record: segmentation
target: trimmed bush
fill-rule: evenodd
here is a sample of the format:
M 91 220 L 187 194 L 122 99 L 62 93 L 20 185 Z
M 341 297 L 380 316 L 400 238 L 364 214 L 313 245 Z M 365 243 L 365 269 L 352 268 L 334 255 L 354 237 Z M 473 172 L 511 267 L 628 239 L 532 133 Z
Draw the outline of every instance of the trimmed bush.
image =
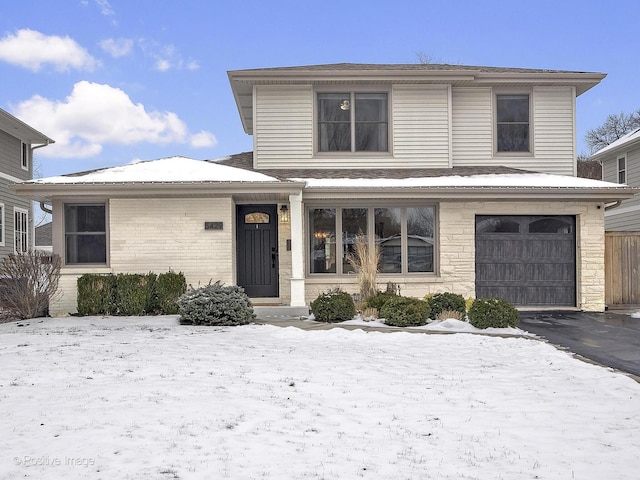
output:
M 469 310 L 468 314 L 469 322 L 476 328 L 484 329 L 492 327 L 495 328 L 517 327 L 520 318 L 518 310 L 511 304 L 504 300 L 496 298 L 490 298 L 488 299 L 476 299 Z
M 433 319 L 437 319 L 440 314 L 445 311 L 454 311 L 459 312 L 462 319 L 465 319 L 466 310 L 466 306 L 464 297 L 458 294 L 446 292 L 444 293 L 437 293 L 431 296 L 427 299 L 430 309 L 430 314 Z
M 356 311 L 354 301 L 350 294 L 338 290 L 320 294 L 311 304 L 311 310 L 316 320 L 323 322 L 338 322 L 350 320 L 355 316 Z
M 386 303 L 390 300 L 394 299 L 399 298 L 399 295 L 389 292 L 378 292 L 366 302 L 367 307 L 376 309 L 380 310 L 383 306 Z
M 196 289 L 191 288 L 185 293 L 179 297 L 177 301 L 178 311 L 181 316 L 181 323 L 186 324 L 215 326 L 232 326 L 248 324 L 256 318 L 253 309 L 248 297 L 242 288 L 237 286 L 226 286 L 219 282 Z
M 385 319 L 385 323 L 389 325 L 403 327 L 426 325 L 430 315 L 430 310 L 428 302 L 416 298 L 396 296 L 396 298 L 391 299 L 384 304 L 380 311 L 380 317 Z
M 146 313 L 150 313 L 153 309 L 154 303 L 154 285 L 156 278 L 156 274 L 150 273 L 145 275 L 139 274 L 117 274 L 115 284 L 115 309 L 118 315 L 142 315 Z
M 157 275 L 155 286 L 155 309 L 161 314 L 173 315 L 178 313 L 177 299 L 186 292 L 187 287 L 185 278 L 183 273 L 168 272 Z
M 462 313 L 456 310 L 444 310 L 438 314 L 434 320 L 442 321 L 449 319 L 454 319 L 462 321 L 466 321 L 466 314 L 462 314 Z
M 116 313 L 115 300 L 114 302 L 116 276 L 110 274 L 106 275 L 86 274 L 78 278 L 77 283 L 78 292 L 77 307 L 79 315 L 108 315 Z

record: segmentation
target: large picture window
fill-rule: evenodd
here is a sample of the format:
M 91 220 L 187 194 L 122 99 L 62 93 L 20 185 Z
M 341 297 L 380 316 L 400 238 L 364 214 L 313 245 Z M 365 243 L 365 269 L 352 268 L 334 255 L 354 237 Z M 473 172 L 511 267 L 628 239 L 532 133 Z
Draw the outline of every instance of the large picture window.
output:
M 318 93 L 318 152 L 358 152 L 367 151 L 384 152 L 388 151 L 388 97 L 386 93 L 361 93 L 347 92 L 343 93 Z
M 104 204 L 79 205 L 75 204 L 67 204 L 64 209 L 65 221 L 65 242 L 66 264 L 106 264 L 106 213 Z
M 349 260 L 349 256 L 353 254 L 356 241 L 361 238 L 368 242 L 369 250 L 373 252 L 373 247 L 377 246 L 380 252 L 379 269 L 380 274 L 434 273 L 435 206 L 416 206 L 409 207 L 310 208 L 309 212 L 310 273 L 315 274 L 331 273 L 340 275 L 354 273 L 354 269 Z M 342 252 L 340 262 L 340 255 L 336 252 Z
M 497 152 L 530 152 L 530 106 L 528 94 L 520 94 L 518 95 L 497 95 L 496 100 L 496 118 L 497 120 L 496 129 Z

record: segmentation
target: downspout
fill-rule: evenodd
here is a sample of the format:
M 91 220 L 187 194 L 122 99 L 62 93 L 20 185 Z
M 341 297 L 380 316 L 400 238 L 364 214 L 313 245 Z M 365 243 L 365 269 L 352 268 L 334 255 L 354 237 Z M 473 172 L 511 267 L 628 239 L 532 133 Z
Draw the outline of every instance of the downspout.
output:
M 605 211 L 608 211 L 615 208 L 619 207 L 622 203 L 622 201 L 617 201 L 613 203 L 608 205 L 605 205 Z
M 53 213 L 52 209 L 50 207 L 46 206 L 45 202 L 40 202 L 39 205 L 41 210 L 42 210 L 46 213 L 51 214 Z

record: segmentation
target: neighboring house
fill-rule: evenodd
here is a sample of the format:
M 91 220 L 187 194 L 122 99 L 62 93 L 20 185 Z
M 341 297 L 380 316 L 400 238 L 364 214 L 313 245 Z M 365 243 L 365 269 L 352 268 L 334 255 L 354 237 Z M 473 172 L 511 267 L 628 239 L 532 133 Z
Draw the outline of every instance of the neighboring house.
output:
M 602 162 L 603 179 L 604 181 L 628 185 L 632 187 L 640 187 L 640 128 L 630 132 L 614 142 L 600 150 L 591 156 L 590 160 Z M 621 205 L 615 208 L 607 210 L 605 214 L 605 230 L 610 231 L 640 231 L 640 195 L 633 198 L 623 201 Z
M 636 191 L 623 185 L 576 177 L 575 98 L 596 85 L 606 76 L 598 73 L 442 65 L 333 65 L 230 71 L 228 75 L 244 129 L 254 140 L 254 151 L 209 162 L 176 157 L 113 168 L 25 182 L 16 186 L 18 193 L 53 206 L 53 249 L 63 257 L 62 298 L 52 309 L 53 313 L 76 311 L 76 279 L 83 273 L 98 273 L 183 271 L 192 286 L 218 280 L 243 286 L 255 304 L 285 305 L 303 309 L 321 292 L 340 287 L 353 293 L 358 289 L 354 272 L 347 259 L 357 235 L 363 234 L 383 251 L 379 287 L 393 281 L 404 295 L 423 297 L 427 293 L 450 291 L 469 297 L 499 296 L 523 307 L 564 307 L 604 311 L 604 208 L 610 203 L 630 198 Z
M 35 226 L 35 249 L 44 252 L 50 253 L 53 251 L 52 242 L 52 222 L 48 222 L 41 225 Z
M 0 108 L 0 258 L 12 253 L 30 250 L 34 247 L 33 223 L 31 201 L 27 198 L 17 196 L 10 188 L 12 184 L 32 179 L 33 169 L 33 153 L 35 149 L 48 145 L 54 141 Z

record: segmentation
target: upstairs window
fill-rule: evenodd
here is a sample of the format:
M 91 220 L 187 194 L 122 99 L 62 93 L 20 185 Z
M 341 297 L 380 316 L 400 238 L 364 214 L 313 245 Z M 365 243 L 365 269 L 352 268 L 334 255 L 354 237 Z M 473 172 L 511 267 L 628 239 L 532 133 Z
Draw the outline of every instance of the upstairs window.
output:
M 388 151 L 388 95 L 384 93 L 362 93 L 347 92 L 343 93 L 318 93 L 318 151 L 323 152 L 384 152 Z
M 29 149 L 27 144 L 23 142 L 21 145 L 21 165 L 22 169 L 27 170 L 28 170 L 29 166 Z
M 530 152 L 530 102 L 528 94 L 496 95 L 496 143 L 498 152 Z
M 617 159 L 618 161 L 618 183 L 622 184 L 626 184 L 626 156 L 622 156 Z

